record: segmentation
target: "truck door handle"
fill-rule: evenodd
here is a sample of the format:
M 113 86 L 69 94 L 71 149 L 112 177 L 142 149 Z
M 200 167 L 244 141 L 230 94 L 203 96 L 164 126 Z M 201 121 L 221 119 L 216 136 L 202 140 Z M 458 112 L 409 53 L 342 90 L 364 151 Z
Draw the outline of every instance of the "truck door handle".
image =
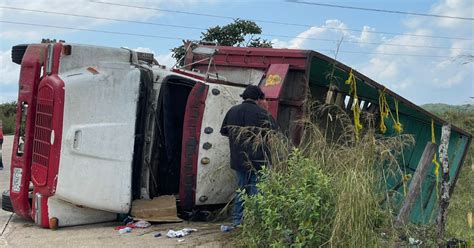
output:
M 75 149 L 79 149 L 79 146 L 81 141 L 82 131 L 80 130 L 76 130 L 74 134 L 73 147 Z

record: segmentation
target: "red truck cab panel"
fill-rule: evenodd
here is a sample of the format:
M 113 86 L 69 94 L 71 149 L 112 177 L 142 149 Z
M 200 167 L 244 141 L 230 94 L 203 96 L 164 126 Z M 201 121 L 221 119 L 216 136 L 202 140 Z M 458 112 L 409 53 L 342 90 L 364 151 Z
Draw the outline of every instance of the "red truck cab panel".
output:
M 43 79 L 40 84 L 38 91 L 35 132 L 33 143 L 32 170 L 31 173 L 34 186 L 33 202 L 34 202 L 32 215 L 34 216 L 35 222 L 39 223 L 44 227 L 49 227 L 48 213 L 47 208 L 47 198 L 55 194 L 59 164 L 61 145 L 64 99 L 64 82 L 56 75 L 51 75 Z M 41 204 L 41 213 L 39 210 L 38 205 Z
M 36 108 L 36 93 L 39 83 L 45 56 L 46 56 L 46 49 L 47 45 L 43 44 L 27 46 L 28 47 L 23 57 L 22 62 L 19 80 L 19 92 L 17 105 L 16 124 L 12 153 L 10 183 L 10 194 L 11 200 L 15 213 L 26 219 L 31 219 L 30 211 L 31 207 L 28 197 L 31 171 L 30 170 L 31 165 L 32 147 L 31 143 L 34 133 L 33 127 L 34 127 Z
M 44 227 L 49 227 L 49 221 L 47 207 L 47 199 L 54 194 L 59 166 L 63 121 L 64 97 L 64 83 L 58 76 L 60 58 L 62 49 L 62 43 L 48 44 L 48 54 L 45 61 L 45 74 L 38 87 L 34 136 L 32 143 L 33 143 L 31 176 L 34 187 L 33 198 L 32 216 L 36 223 Z
M 48 197 L 54 194 L 55 180 L 59 164 L 59 155 L 61 144 L 63 107 L 64 97 L 64 82 L 57 76 L 62 48 L 62 43 L 49 44 L 29 45 L 23 57 L 20 75 L 18 104 L 14 146 L 12 157 L 10 196 L 15 213 L 27 219 L 33 219 L 45 227 L 49 227 L 46 202 Z M 34 186 L 32 206 L 29 197 L 31 181 Z
M 260 86 L 265 94 L 266 99 L 268 102 L 269 111 L 275 119 L 277 119 L 280 100 L 280 96 L 282 91 L 285 80 L 289 70 L 289 64 L 272 64 L 267 71 L 266 76 L 264 83 L 260 85 Z

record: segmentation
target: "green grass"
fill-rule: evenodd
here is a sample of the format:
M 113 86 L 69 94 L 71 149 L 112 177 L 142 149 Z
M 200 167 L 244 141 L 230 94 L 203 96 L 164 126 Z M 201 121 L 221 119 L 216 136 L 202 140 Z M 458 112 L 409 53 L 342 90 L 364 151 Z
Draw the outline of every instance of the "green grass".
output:
M 447 227 L 447 237 L 454 237 L 465 240 L 474 241 L 474 228 L 469 228 L 467 220 L 467 213 L 470 211 L 474 213 L 474 171 L 469 162 L 471 161 L 465 161 L 464 167 L 461 171 L 460 176 L 458 180 L 452 196 L 451 202 L 449 207 Z

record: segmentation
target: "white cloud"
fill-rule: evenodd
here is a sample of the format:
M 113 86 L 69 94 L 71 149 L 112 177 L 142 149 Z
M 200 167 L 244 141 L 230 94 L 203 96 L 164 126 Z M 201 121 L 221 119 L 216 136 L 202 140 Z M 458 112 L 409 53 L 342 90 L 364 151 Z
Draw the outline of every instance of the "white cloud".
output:
M 467 56 L 474 53 L 474 40 L 439 39 L 425 36 L 474 37 L 474 31 L 471 22 L 444 18 L 418 17 L 411 16 L 401 20 L 401 24 L 405 26 L 404 35 L 387 36 L 374 33 L 375 29 L 369 26 L 357 27 L 349 27 L 344 23 L 338 20 L 327 20 L 324 25 L 312 27 L 305 31 L 300 33 L 299 37 L 337 40 L 344 36 L 344 41 L 341 46 L 341 53 L 337 56 L 345 59 L 351 58 L 352 62 L 349 66 L 356 68 L 366 75 L 393 90 L 418 103 L 433 101 L 441 102 L 446 101 L 462 103 L 474 94 L 474 63 L 463 64 Z M 431 9 L 430 13 L 439 15 L 462 16 L 473 17 L 473 0 L 440 0 Z M 316 50 L 324 53 L 326 49 L 334 49 L 336 44 L 308 39 L 293 39 L 286 41 L 273 39 L 276 47 L 284 47 Z M 369 53 L 351 57 L 343 51 L 366 51 Z M 348 29 L 361 29 L 363 32 L 355 32 Z M 363 43 L 382 43 L 377 45 Z M 388 54 L 398 54 L 398 56 L 386 55 Z M 459 56 L 465 56 L 463 61 Z M 402 56 L 407 54 L 416 56 Z
M 288 48 L 293 49 L 304 48 L 304 47 L 308 42 L 309 38 L 316 38 L 320 36 L 322 34 L 327 31 L 327 29 L 323 27 L 317 27 L 315 26 L 301 33 L 295 38 L 289 41 L 290 42 L 286 42 L 276 39 L 272 40 L 272 42 L 276 48 Z
M 160 65 L 164 65 L 170 68 L 175 65 L 176 61 L 172 56 L 172 55 L 171 51 L 170 53 L 162 55 L 155 55 L 156 60 L 157 60 Z
M 288 41 L 283 41 L 279 39 L 273 39 L 272 42 L 274 47 L 281 48 L 304 49 L 315 47 L 316 43 L 321 43 L 322 47 L 333 49 L 340 39 L 343 38 L 343 42 L 351 43 L 355 43 L 361 46 L 365 46 L 362 42 L 366 43 L 369 42 L 373 42 L 381 38 L 370 31 L 375 31 L 375 29 L 368 26 L 364 26 L 361 32 L 354 34 L 348 28 L 346 24 L 336 19 L 331 19 L 326 21 L 325 24 L 321 26 L 314 26 L 302 32 L 292 39 Z M 334 42 L 327 42 L 332 40 Z
M 18 93 L 15 91 L 11 91 L 3 93 L 0 96 L 0 104 L 3 103 L 7 103 L 11 102 L 16 101 L 17 97 L 18 97 Z
M 157 55 L 152 49 L 144 47 L 139 47 L 132 50 L 134 50 L 140 52 L 150 53 L 154 54 L 155 59 L 157 60 L 160 65 L 164 65 L 170 68 L 175 65 L 176 61 L 172 56 L 172 54 L 174 53 L 170 52 L 167 54 L 161 54 Z
M 18 79 L 20 70 L 20 66 L 16 64 L 11 61 L 11 50 L 6 50 L 8 51 L 0 51 L 0 85 L 4 86 L 9 85 L 15 85 L 18 83 Z M 2 94 L 3 96 L 3 91 Z
M 155 10 L 120 6 L 106 5 L 86 0 L 70 0 L 66 1 L 62 0 L 42 0 L 28 1 L 24 0 L 18 1 L 7 0 L 1 4 L 11 9 L 0 8 L 0 15 L 4 21 L 29 23 L 89 29 L 106 24 L 113 23 L 117 21 L 90 18 L 78 17 L 72 15 L 80 15 L 105 18 L 120 19 L 138 21 L 144 21 L 162 15 L 163 13 Z M 20 40 L 23 42 L 37 41 L 42 38 L 49 38 L 48 35 L 52 36 L 77 31 L 57 28 L 45 27 L 0 23 L 0 36 L 5 40 Z M 148 8 L 157 8 L 164 4 L 170 5 L 197 4 L 195 0 L 178 1 L 174 0 L 170 2 L 163 0 L 130 2 L 126 0 L 113 1 L 113 2 L 139 6 L 145 6 Z M 16 8 L 63 13 L 63 15 L 12 9 L 11 8 Z
M 432 8 L 431 13 L 434 14 L 449 16 L 465 17 L 472 18 L 474 17 L 474 8 L 472 0 L 444 0 L 437 4 Z M 456 28 L 461 25 L 466 25 L 464 24 L 472 25 L 471 22 L 473 21 L 448 18 L 437 18 L 436 23 L 439 27 L 446 28 Z
M 364 26 L 362 30 L 363 30 L 360 35 L 360 37 L 356 38 L 358 41 L 367 43 L 370 42 L 371 42 L 377 38 L 375 33 L 372 32 L 375 31 L 375 28 L 372 28 L 368 26 Z
M 9 102 L 14 100 L 17 98 L 18 82 L 19 74 L 20 70 L 20 66 L 12 62 L 11 61 L 11 49 L 6 51 L 0 51 L 0 103 Z
M 418 35 L 436 35 L 448 33 L 444 36 L 453 36 L 472 37 L 472 27 L 468 21 L 451 21 L 451 19 L 441 18 L 411 17 L 404 21 L 408 29 L 405 33 L 419 36 L 398 35 L 384 41 L 385 44 L 407 44 L 418 47 L 380 45 L 374 49 L 377 53 L 408 54 L 435 56 L 445 56 L 445 59 L 439 58 L 416 57 L 373 55 L 369 62 L 363 66 L 362 71 L 375 79 L 396 89 L 411 91 L 421 89 L 431 91 L 446 89 L 453 89 L 461 84 L 473 84 L 473 65 L 464 65 L 450 59 L 468 53 L 472 54 L 474 44 L 472 40 L 451 40 L 426 37 Z M 434 7 L 431 13 L 440 15 L 469 16 L 468 12 L 472 11 L 472 2 L 468 0 L 443 0 Z M 445 47 L 433 49 L 424 47 Z

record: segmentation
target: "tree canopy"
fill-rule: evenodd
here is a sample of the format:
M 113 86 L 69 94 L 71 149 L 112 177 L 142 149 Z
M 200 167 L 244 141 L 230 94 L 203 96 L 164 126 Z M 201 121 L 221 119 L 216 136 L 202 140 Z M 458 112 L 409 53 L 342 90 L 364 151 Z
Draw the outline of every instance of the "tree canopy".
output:
M 260 37 L 262 30 L 255 22 L 247 20 L 237 19 L 232 23 L 222 26 L 217 26 L 207 29 L 206 32 L 201 33 L 201 40 L 197 43 L 214 43 L 218 45 L 226 46 L 247 47 L 272 47 L 272 42 Z M 185 45 L 182 45 L 171 49 L 173 58 L 182 63 L 182 59 L 185 55 L 186 51 Z M 191 49 L 197 44 L 188 40 L 183 40 L 184 44 L 189 44 Z

